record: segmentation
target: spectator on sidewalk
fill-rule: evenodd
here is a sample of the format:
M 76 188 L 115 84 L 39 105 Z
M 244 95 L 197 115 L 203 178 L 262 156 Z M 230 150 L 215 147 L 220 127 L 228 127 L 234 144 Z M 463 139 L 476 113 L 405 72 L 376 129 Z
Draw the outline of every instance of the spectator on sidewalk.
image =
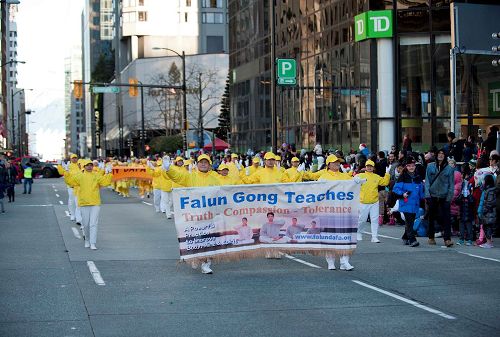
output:
M 7 162 L 6 165 L 5 181 L 8 200 L 9 203 L 15 201 L 15 186 L 18 174 L 16 168 L 9 162 Z
M 481 221 L 483 225 L 485 236 L 487 242 L 479 246 L 482 248 L 493 248 L 492 240 L 492 236 L 495 229 L 497 216 L 496 211 L 496 192 L 495 181 L 492 175 L 487 175 L 484 179 L 483 190 L 480 203 L 478 210 L 478 214 Z
M 24 180 L 24 190 L 23 194 L 27 194 L 25 193 L 31 194 L 33 179 L 32 175 L 33 173 L 32 168 L 30 163 L 26 163 L 26 164 L 23 169 L 24 169 L 24 174 L 23 172 Z M 27 188 L 28 185 L 28 190 Z

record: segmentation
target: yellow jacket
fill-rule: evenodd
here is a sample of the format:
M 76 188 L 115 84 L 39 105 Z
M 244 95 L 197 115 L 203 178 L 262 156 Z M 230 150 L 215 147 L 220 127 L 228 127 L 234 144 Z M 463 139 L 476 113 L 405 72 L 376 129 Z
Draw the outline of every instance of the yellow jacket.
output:
M 304 174 L 304 172 L 299 172 L 296 167 L 292 167 L 286 170 L 287 180 L 290 182 L 302 182 Z
M 215 186 L 219 186 L 221 182 L 217 178 L 210 173 L 211 171 L 206 172 L 194 171 L 190 173 L 184 169 L 179 169 L 171 166 L 169 171 L 162 170 L 162 175 L 167 177 L 176 183 L 184 187 L 194 187 Z
M 352 176 L 347 173 L 339 172 L 341 171 L 336 172 L 329 170 L 328 170 L 322 174 L 318 179 L 319 181 L 330 180 L 348 180 L 352 179 Z M 320 172 L 324 170 L 319 171 Z
M 242 179 L 245 184 L 267 184 L 280 183 L 289 182 L 287 175 L 280 170 L 275 167 L 271 168 L 266 167 L 261 170 L 257 170 L 253 175 L 243 177 Z
M 94 172 L 86 172 L 86 171 L 75 175 L 71 175 L 69 178 L 70 182 L 79 189 L 78 196 L 78 207 L 89 206 L 96 206 L 101 204 L 100 195 L 100 187 L 104 187 L 110 185 L 112 180 L 112 174 L 108 174 L 102 175 L 98 173 Z
M 218 173 L 218 177 L 217 177 L 220 183 L 220 185 L 238 185 L 243 183 L 239 177 L 235 178 L 231 176 L 228 174 L 227 176 L 223 176 L 219 174 Z
M 231 162 L 230 162 L 226 164 L 228 166 L 229 170 L 229 176 L 232 176 L 234 178 L 239 177 L 240 173 L 240 171 L 237 167 L 235 163 Z
M 319 179 L 323 174 L 327 172 L 327 168 L 324 168 L 324 169 L 314 172 L 308 171 L 304 172 L 303 180 L 308 180 L 315 181 Z
M 81 172 L 81 170 L 78 165 L 79 164 L 74 163 L 70 163 L 69 166 L 69 171 L 65 171 L 60 164 L 57 168 L 60 175 L 64 176 L 64 180 L 68 187 L 74 188 L 76 186 L 73 186 L 69 180 L 69 178 L 72 174 L 73 175 L 77 174 Z
M 146 172 L 150 175 L 152 176 L 152 185 L 153 189 L 159 189 L 159 178 L 161 175 L 161 167 L 157 167 L 154 169 L 153 169 L 150 167 L 146 167 Z
M 370 172 L 364 172 L 366 173 L 361 173 L 357 175 L 360 179 L 366 179 L 366 182 L 362 183 L 360 194 L 360 202 L 363 204 L 370 204 L 375 203 L 379 201 L 378 188 L 380 186 L 387 186 L 390 181 L 390 174 L 386 173 L 384 177 L 380 177 L 380 176 L 374 173 Z

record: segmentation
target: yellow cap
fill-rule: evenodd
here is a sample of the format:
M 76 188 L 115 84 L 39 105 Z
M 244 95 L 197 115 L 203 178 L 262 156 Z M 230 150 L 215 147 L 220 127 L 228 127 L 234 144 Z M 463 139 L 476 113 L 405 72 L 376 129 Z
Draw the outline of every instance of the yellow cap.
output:
M 260 163 L 260 159 L 258 157 L 254 157 L 252 160 L 253 163 Z
M 278 161 L 281 161 L 281 159 L 280 155 L 275 155 L 275 159 Z
M 338 161 L 339 163 L 344 162 L 344 160 L 332 154 L 333 155 L 329 155 L 326 160 L 326 165 L 330 164 L 328 163 L 333 163 Z
M 212 163 L 212 162 L 210 158 L 207 154 L 203 154 L 199 156 L 198 155 L 197 161 L 199 162 L 204 159 L 208 161 L 211 165 Z
M 229 168 L 225 163 L 221 163 L 223 164 L 220 164 L 217 170 L 221 171 L 222 170 L 226 169 L 229 170 Z
M 231 158 L 238 158 L 238 154 L 234 153 L 232 153 L 231 156 Z
M 192 164 L 192 160 L 191 159 L 188 159 L 184 160 L 184 166 L 190 166 L 188 165 Z
M 87 159 L 83 159 L 81 162 L 81 166 L 84 167 L 87 165 L 92 164 L 94 163 L 91 160 Z
M 162 164 L 162 159 L 158 159 L 156 162 L 157 167 L 158 166 L 161 166 Z
M 297 157 L 293 157 L 291 160 L 291 162 L 299 162 L 300 161 Z
M 75 154 L 71 154 L 70 157 L 70 159 L 74 158 L 78 158 L 79 157 Z
M 184 159 L 180 156 L 179 156 L 175 158 L 175 162 L 182 161 L 184 161 Z
M 275 155 L 271 152 L 267 152 L 264 157 L 265 160 L 271 160 L 269 159 L 275 160 L 276 160 L 276 159 Z
M 365 166 L 373 166 L 374 168 L 375 164 L 372 160 L 367 160 L 365 164 Z

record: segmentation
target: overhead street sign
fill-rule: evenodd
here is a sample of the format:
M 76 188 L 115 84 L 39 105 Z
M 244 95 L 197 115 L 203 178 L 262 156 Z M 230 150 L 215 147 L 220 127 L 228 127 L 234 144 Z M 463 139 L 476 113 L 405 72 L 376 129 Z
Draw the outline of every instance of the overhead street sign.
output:
M 296 59 L 277 59 L 277 65 L 276 69 L 277 75 L 277 85 L 296 85 Z
M 95 93 L 115 93 L 115 94 L 120 92 L 120 88 L 115 86 L 109 86 L 103 87 L 93 86 L 92 88 L 92 92 Z

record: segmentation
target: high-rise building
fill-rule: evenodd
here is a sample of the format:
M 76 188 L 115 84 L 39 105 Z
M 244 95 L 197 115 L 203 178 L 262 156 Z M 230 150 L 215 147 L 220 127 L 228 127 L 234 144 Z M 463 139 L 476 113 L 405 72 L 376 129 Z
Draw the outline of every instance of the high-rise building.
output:
M 471 35 L 469 41 L 460 45 L 456 34 L 464 24 L 454 13 L 464 2 L 471 6 L 464 13 L 471 13 L 473 7 L 483 16 L 500 8 L 490 1 L 406 0 L 309 0 L 299 1 L 253 0 L 245 1 L 229 0 L 230 61 L 233 83 L 231 90 L 231 112 L 232 130 L 231 145 L 241 150 L 249 148 L 264 149 L 271 145 L 273 122 L 277 124 L 277 143 L 295 144 L 299 148 L 312 149 L 317 142 L 328 148 L 357 149 L 360 143 L 369 143 L 372 149 L 390 149 L 391 145 L 401 143 L 404 134 L 413 139 L 413 149 L 428 150 L 431 144 L 441 145 L 447 141 L 447 133 L 452 129 L 463 136 L 472 135 L 500 122 L 495 112 L 488 107 L 493 100 L 491 92 L 499 82 L 499 69 L 491 66 L 491 46 L 471 47 L 471 41 L 490 41 L 494 18 L 467 26 L 459 36 Z M 278 86 L 276 90 L 274 116 L 271 95 L 271 40 L 271 26 L 274 20 L 274 45 L 276 58 L 293 59 L 297 62 L 296 85 Z M 452 95 L 450 67 L 450 50 L 457 47 L 456 75 L 456 96 Z M 271 9 L 275 14 L 273 21 L 270 15 Z

